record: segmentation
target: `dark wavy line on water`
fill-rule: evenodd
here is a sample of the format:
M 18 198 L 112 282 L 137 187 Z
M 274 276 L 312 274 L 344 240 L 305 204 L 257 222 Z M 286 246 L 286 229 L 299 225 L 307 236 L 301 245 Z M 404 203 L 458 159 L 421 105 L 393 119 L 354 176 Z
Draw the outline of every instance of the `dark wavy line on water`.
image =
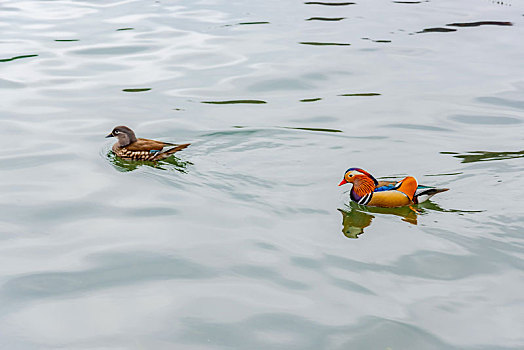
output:
M 281 128 L 287 129 L 300 130 L 305 131 L 324 132 L 340 133 L 344 132 L 342 130 L 325 128 L 317 128 L 299 127 L 283 127 Z
M 446 24 L 447 26 L 460 27 L 476 27 L 485 25 L 506 26 L 513 26 L 512 22 L 489 21 L 477 21 L 479 22 L 474 22 L 454 23 Z M 415 33 L 420 33 L 441 32 L 454 32 L 458 30 L 456 29 L 440 27 L 436 27 L 432 28 L 426 28 L 421 31 Z
M 76 42 L 80 40 L 78 39 L 56 39 L 53 41 L 58 42 Z
M 266 128 L 248 129 L 250 126 L 235 125 L 233 128 L 238 129 L 245 129 L 241 131 L 244 135 L 245 133 L 251 134 L 261 132 L 268 132 L 266 131 L 274 132 L 275 128 L 280 129 L 284 129 L 306 131 L 322 132 L 337 133 L 343 133 L 343 131 L 338 129 L 323 128 L 305 127 L 296 127 L 282 126 L 278 126 Z M 203 136 L 226 135 L 237 134 L 238 132 L 228 130 L 230 131 L 222 131 L 216 132 L 209 134 Z
M 303 45 L 322 46 L 349 46 L 352 44 L 347 43 L 343 43 L 327 42 L 300 42 L 298 43 Z
M 419 4 L 423 2 L 419 1 L 393 1 L 393 3 L 404 4 Z
M 228 100 L 226 101 L 201 101 L 201 103 L 210 104 L 265 104 L 268 102 L 261 100 Z
M 378 93 L 349 93 L 347 94 L 341 94 L 337 96 L 341 96 L 346 97 L 361 96 L 378 96 L 382 94 Z
M 447 28 L 441 27 L 437 27 L 433 28 L 426 28 L 421 31 L 417 32 L 418 33 L 423 33 L 440 32 L 454 32 L 458 30 L 456 29 Z
M 360 39 L 369 41 L 382 43 L 385 42 L 391 42 L 391 40 L 387 40 L 383 39 L 375 40 L 372 39 L 367 37 L 364 37 Z
M 266 21 L 259 21 L 257 22 L 242 22 L 237 24 L 240 25 L 249 25 L 266 24 L 270 24 L 270 22 Z
M 123 89 L 122 91 L 127 92 L 142 92 L 149 91 L 153 88 L 125 88 L 127 89 Z
M 524 150 L 519 151 L 499 152 L 477 151 L 468 152 L 465 154 L 461 154 L 454 152 L 440 152 L 440 154 L 447 154 L 451 155 L 456 158 L 461 159 L 461 163 L 470 163 L 486 161 L 494 161 L 511 159 L 524 157 Z
M 242 22 L 234 24 L 231 24 L 223 25 L 223 27 L 230 27 L 242 25 L 242 26 L 249 25 L 255 25 L 270 24 L 270 22 L 268 21 L 255 21 L 251 22 Z
M 340 21 L 346 19 L 346 17 L 339 17 L 335 18 L 325 17 L 311 17 L 305 20 L 308 21 Z
M 314 102 L 322 100 L 322 98 L 309 98 L 305 99 L 301 99 L 300 102 Z
M 4 59 L 0 59 L 0 62 L 6 62 L 13 61 L 19 59 L 34 57 L 35 57 L 39 56 L 36 54 L 33 54 L 29 55 L 25 55 L 17 56 L 9 58 Z
M 304 4 L 311 5 L 317 5 L 334 6 L 344 6 L 357 4 L 354 2 L 322 2 L 312 1 L 310 2 L 304 2 Z
M 485 25 L 506 26 L 511 26 L 514 24 L 511 22 L 491 21 L 480 21 L 476 22 L 471 22 L 457 23 L 453 23 L 447 24 L 447 26 L 464 27 L 475 27 Z
M 117 31 L 123 31 L 134 30 L 134 28 L 130 27 L 125 27 L 127 28 L 121 28 L 115 30 Z

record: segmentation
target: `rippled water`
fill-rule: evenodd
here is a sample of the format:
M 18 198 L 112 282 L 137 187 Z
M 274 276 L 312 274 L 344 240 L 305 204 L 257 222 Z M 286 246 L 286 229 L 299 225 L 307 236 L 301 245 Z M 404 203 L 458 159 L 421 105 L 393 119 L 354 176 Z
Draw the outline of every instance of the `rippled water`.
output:
M 524 7 L 521 2 L 484 0 L 316 2 L 284 1 L 6 1 L 0 2 L 1 179 L 0 224 L 0 348 L 5 349 L 522 349 L 524 345 L 523 202 L 524 67 Z M 384 179 L 412 174 L 425 184 L 451 188 L 416 210 L 383 211 L 347 206 L 348 190 L 337 186 L 346 168 L 359 166 Z M 166 162 L 148 164 L 124 162 L 112 157 L 106 134 L 118 124 L 130 125 L 140 137 L 193 144 Z

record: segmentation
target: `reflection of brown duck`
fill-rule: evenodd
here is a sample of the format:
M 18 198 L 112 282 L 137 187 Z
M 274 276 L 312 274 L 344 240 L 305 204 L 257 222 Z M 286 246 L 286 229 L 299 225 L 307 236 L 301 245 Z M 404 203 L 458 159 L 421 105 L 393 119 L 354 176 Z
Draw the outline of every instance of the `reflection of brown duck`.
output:
M 402 217 L 402 220 L 412 224 L 417 225 L 417 218 L 418 212 L 413 208 L 408 206 L 395 208 L 389 208 L 371 207 L 359 205 L 353 202 L 351 202 L 349 206 L 351 211 L 347 211 L 342 209 L 337 209 L 341 212 L 343 220 L 342 223 L 343 227 L 342 231 L 345 236 L 349 238 L 356 238 L 363 233 L 365 228 L 371 225 L 372 220 L 376 217 L 370 213 L 383 214 L 388 214 Z

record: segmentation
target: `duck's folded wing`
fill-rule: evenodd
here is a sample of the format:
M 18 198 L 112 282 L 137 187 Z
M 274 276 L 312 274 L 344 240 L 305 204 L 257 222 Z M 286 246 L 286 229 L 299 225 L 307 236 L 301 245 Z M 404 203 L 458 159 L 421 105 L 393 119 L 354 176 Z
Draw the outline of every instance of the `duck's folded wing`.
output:
M 393 181 L 379 181 L 374 191 L 377 192 L 392 190 L 396 187 L 394 186 L 399 182 Z
M 125 147 L 129 150 L 134 152 L 139 151 L 160 151 L 166 146 L 171 145 L 171 144 L 160 141 L 145 139 L 138 139 L 137 141 Z
M 162 152 L 159 152 L 155 155 L 154 160 L 160 160 L 166 158 L 175 153 L 186 148 L 191 144 L 188 143 L 186 144 L 181 144 Z
M 138 140 L 144 140 L 142 141 L 152 142 L 164 145 L 164 147 L 167 146 L 177 146 L 178 144 L 166 142 L 155 140 L 139 138 Z

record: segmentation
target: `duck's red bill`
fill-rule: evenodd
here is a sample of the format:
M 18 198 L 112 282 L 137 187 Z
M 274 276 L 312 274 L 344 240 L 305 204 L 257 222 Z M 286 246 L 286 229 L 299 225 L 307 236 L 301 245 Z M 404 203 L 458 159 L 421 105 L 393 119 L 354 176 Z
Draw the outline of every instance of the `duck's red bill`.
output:
M 344 178 L 339 184 L 338 186 L 340 186 L 348 183 Z

